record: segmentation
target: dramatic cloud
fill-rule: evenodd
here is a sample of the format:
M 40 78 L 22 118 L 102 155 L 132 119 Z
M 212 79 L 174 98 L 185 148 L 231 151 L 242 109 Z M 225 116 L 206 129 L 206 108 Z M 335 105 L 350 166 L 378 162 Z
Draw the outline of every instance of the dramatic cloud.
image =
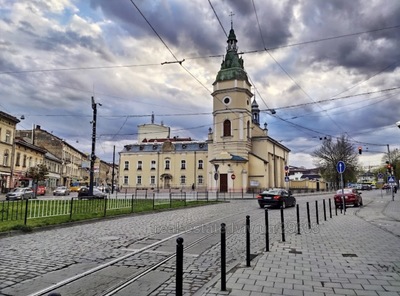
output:
M 85 152 L 91 150 L 91 97 L 103 105 L 98 107 L 97 154 L 106 161 L 112 161 L 113 145 L 119 152 L 124 145 L 137 140 L 137 125 L 149 123 L 153 113 L 157 123 L 162 122 L 172 128 L 172 135 L 203 140 L 207 138 L 208 128 L 212 126 L 212 86 L 225 52 L 226 41 L 232 21 L 246 70 L 254 87 L 255 97 L 261 109 L 261 124 L 266 123 L 270 135 L 291 149 L 290 165 L 313 167 L 310 155 L 321 143 L 320 138 L 335 137 L 346 134 L 355 147 L 362 146 L 371 151 L 360 156 L 360 163 L 366 166 L 379 165 L 388 143 L 391 149 L 399 147 L 400 130 L 394 125 L 400 118 L 400 75 L 399 71 L 400 51 L 400 1 L 394 0 L 360 1 L 274 0 L 264 1 L 218 0 L 204 1 L 162 0 L 158 1 L 100 0 L 83 1 L 69 0 L 50 0 L 22 1 L 0 0 L 0 78 L 0 109 L 17 117 L 24 115 L 25 119 L 18 125 L 18 129 L 28 129 L 37 124 Z M 277 114 L 271 114 L 270 109 L 275 109 Z

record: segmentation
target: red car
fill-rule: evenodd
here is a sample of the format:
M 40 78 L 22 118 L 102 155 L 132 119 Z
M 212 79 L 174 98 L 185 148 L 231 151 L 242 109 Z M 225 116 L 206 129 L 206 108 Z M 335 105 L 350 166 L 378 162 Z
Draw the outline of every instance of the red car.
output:
M 362 206 L 363 204 L 361 194 L 357 189 L 353 188 L 344 188 L 342 193 L 342 189 L 338 190 L 334 196 L 334 200 L 336 208 L 341 208 L 343 204 L 343 200 L 342 198 L 344 195 L 345 201 L 346 208 L 348 205 L 352 205 L 355 207 Z

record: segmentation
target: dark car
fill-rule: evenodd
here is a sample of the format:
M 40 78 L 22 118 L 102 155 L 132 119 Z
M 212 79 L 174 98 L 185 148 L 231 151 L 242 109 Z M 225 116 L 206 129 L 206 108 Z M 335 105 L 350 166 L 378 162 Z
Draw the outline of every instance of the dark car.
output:
M 89 195 L 89 188 L 87 187 L 81 187 L 78 191 L 78 199 L 103 199 L 107 197 L 107 194 L 104 193 L 95 187 L 93 187 L 93 194 L 91 195 Z
M 263 208 L 266 206 L 279 208 L 280 207 L 287 208 L 285 207 L 295 206 L 296 204 L 296 199 L 292 194 L 290 190 L 280 189 L 269 189 L 271 190 L 264 191 L 258 194 L 257 199 L 258 199 L 258 203 L 261 208 Z
M 342 208 L 343 204 L 343 198 L 341 197 L 345 196 L 344 197 L 346 208 L 349 204 L 355 207 L 361 206 L 363 205 L 363 201 L 361 195 L 361 194 L 357 189 L 351 188 L 344 188 L 342 193 L 342 189 L 338 190 L 334 196 L 334 200 L 336 208 Z
M 17 187 L 19 188 L 15 188 L 11 191 L 6 194 L 6 200 L 18 200 L 29 199 L 34 198 L 34 193 L 32 189 L 28 187 Z

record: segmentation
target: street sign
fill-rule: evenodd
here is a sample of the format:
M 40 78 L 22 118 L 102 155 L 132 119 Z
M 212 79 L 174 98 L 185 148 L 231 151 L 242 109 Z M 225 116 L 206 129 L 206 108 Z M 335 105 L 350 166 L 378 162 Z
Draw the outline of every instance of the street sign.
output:
M 378 173 L 377 177 L 379 178 L 377 179 L 383 179 L 383 174 L 382 173 Z
M 232 174 L 231 177 L 232 181 L 233 180 L 236 178 L 235 174 Z
M 342 174 L 345 170 L 346 168 L 345 163 L 343 161 L 339 161 L 337 164 L 337 169 L 338 173 Z
M 285 182 L 289 182 L 289 177 L 287 176 L 285 176 Z
M 388 179 L 388 183 L 395 183 L 395 179 L 394 176 L 389 176 Z

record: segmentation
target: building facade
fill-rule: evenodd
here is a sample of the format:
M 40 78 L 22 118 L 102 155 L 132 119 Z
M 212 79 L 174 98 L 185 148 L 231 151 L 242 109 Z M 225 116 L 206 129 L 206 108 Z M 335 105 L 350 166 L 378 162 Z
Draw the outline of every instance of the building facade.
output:
M 190 190 L 195 189 L 202 190 L 206 190 L 207 154 L 207 145 L 206 141 L 195 141 L 189 138 L 184 138 L 170 137 L 170 129 L 162 124 L 155 124 L 153 116 L 152 123 L 139 126 L 138 144 L 126 145 L 120 153 L 119 172 L 119 181 L 120 189 L 124 190 L 141 189 L 151 189 L 155 190 L 166 189 L 179 189 Z
M 243 60 L 237 54 L 237 40 L 232 27 L 227 42 L 227 51 L 213 86 L 213 127 L 209 131 L 207 141 L 194 141 L 190 139 L 170 138 L 170 128 L 160 125 L 156 125 L 153 118 L 151 124 L 139 126 L 138 144 L 126 145 L 120 153 L 119 176 L 119 184 L 124 188 L 144 188 L 157 189 L 170 188 L 193 189 L 226 192 L 238 192 L 256 190 L 272 187 L 285 187 L 287 183 L 285 179 L 285 168 L 288 164 L 290 150 L 279 142 L 269 137 L 267 127 L 260 128 L 260 111 L 251 91 L 251 85 L 243 66 Z
M 19 119 L 4 112 L 0 111 L 0 189 L 2 193 L 8 192 L 13 186 L 13 182 L 12 178 L 13 174 L 13 158 L 15 150 L 15 143 L 14 145 L 16 130 L 16 126 L 20 121 Z
M 43 163 L 45 158 L 46 150 L 30 143 L 22 139 L 17 137 L 15 140 L 15 150 L 14 173 L 14 187 L 21 186 L 20 179 L 25 178 L 27 171 L 31 168 Z
M 60 138 L 42 129 L 37 125 L 31 130 L 18 130 L 17 135 L 35 145 L 45 149 L 57 158 L 61 160 L 61 178 L 58 185 L 69 186 L 70 182 L 82 180 L 84 175 L 87 174 L 86 169 L 82 167 L 83 162 L 88 161 L 88 156 L 77 149 Z

